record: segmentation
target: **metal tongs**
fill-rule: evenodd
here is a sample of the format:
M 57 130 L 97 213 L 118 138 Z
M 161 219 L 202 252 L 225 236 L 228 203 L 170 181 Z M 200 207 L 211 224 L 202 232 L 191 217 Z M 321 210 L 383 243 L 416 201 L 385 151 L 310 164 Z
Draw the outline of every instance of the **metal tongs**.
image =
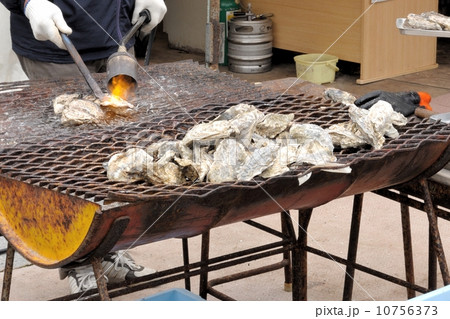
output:
M 95 81 L 81 57 L 71 41 L 67 35 L 63 33 L 60 33 L 63 41 L 67 49 L 81 73 L 85 79 L 88 85 L 92 90 L 95 96 L 102 101 L 106 96 L 102 91 L 97 82 Z

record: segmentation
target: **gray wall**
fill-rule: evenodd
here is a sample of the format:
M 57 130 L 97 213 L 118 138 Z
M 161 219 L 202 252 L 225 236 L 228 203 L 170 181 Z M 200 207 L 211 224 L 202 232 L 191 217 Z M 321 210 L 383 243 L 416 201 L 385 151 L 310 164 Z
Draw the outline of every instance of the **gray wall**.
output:
M 183 49 L 193 52 L 204 52 L 205 48 L 205 39 L 207 12 L 207 0 L 165 0 L 168 10 L 163 22 L 164 30 L 168 35 L 169 44 L 172 48 Z

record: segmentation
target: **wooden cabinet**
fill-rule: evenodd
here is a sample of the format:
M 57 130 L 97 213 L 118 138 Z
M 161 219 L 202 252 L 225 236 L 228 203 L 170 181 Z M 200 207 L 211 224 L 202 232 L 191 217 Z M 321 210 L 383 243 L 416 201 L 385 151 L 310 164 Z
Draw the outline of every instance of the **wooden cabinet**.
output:
M 273 13 L 273 33 L 274 37 L 273 46 L 277 48 L 294 51 L 301 53 L 326 53 L 335 55 L 342 60 L 360 63 L 360 77 L 356 82 L 362 84 L 410 73 L 436 68 L 436 38 L 401 35 L 396 26 L 396 18 L 405 17 L 410 13 L 419 13 L 438 9 L 438 0 L 388 0 L 372 4 L 372 0 L 280 0 L 276 1 L 266 0 L 240 0 L 245 9 L 250 1 L 255 14 Z

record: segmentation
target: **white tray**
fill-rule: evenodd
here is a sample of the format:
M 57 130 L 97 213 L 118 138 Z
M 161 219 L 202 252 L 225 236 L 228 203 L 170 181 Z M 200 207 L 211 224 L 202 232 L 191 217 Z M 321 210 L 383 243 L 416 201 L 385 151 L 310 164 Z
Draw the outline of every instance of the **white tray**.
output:
M 450 38 L 450 31 L 428 30 L 419 29 L 415 29 L 404 27 L 405 18 L 398 18 L 396 21 L 396 25 L 399 30 L 401 34 L 410 35 L 424 36 L 439 37 L 445 37 Z

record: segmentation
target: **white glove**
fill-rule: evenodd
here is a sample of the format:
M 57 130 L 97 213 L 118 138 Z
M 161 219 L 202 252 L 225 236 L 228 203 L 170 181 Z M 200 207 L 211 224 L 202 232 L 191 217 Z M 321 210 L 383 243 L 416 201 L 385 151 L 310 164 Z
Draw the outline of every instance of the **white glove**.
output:
M 136 23 L 139 17 L 140 12 L 145 9 L 149 10 L 151 15 L 151 19 L 150 23 L 142 26 L 140 30 L 140 37 L 143 38 L 150 33 L 152 29 L 156 27 L 162 20 L 167 11 L 167 8 L 163 0 L 135 0 L 135 6 L 132 18 L 132 24 Z
M 68 35 L 72 34 L 72 29 L 67 24 L 59 7 L 46 0 L 29 0 L 29 1 L 25 8 L 25 16 L 29 19 L 33 34 L 36 39 L 42 41 L 49 40 L 62 49 L 66 49 L 61 37 L 59 31 Z

